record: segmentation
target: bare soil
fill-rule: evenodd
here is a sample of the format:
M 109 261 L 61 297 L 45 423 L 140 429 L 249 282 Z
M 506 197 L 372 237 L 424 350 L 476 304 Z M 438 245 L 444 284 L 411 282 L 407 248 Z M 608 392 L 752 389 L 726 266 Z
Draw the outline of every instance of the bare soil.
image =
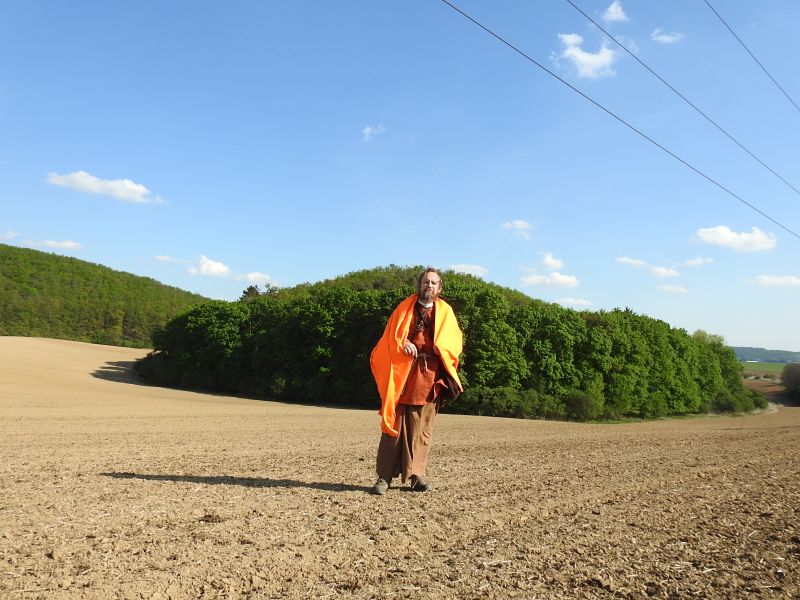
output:
M 143 351 L 54 340 L 0 337 L 0 598 L 82 599 L 297 598 L 800 598 L 800 408 L 783 406 L 754 416 L 701 418 L 604 425 L 439 415 L 430 466 L 434 491 L 423 495 L 393 487 L 385 497 L 370 496 L 379 423 L 376 412 L 291 405 L 187 392 L 140 385 L 129 370 Z

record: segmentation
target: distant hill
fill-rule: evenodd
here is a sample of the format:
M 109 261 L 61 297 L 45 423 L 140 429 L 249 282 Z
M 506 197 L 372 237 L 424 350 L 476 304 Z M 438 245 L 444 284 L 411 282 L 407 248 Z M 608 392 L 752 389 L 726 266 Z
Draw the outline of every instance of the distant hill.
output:
M 152 344 L 153 331 L 190 307 L 208 301 L 205 297 L 161 284 L 153 279 L 113 270 L 107 267 L 72 258 L 39 251 L 0 244 L 0 335 L 47 337 L 131 347 L 146 347 Z
M 800 352 L 796 352 L 780 350 L 768 350 L 763 348 L 753 347 L 731 347 L 739 360 L 746 361 L 754 361 L 774 363 L 779 363 L 800 362 Z

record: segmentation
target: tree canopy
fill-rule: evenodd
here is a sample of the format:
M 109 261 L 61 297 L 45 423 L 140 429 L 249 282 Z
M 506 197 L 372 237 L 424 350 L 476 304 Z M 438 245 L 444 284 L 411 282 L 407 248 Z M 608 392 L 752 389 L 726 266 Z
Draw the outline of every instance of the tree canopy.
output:
M 579 312 L 541 301 L 468 275 L 445 272 L 443 296 L 454 308 L 466 339 L 459 372 L 467 390 L 449 410 L 474 414 L 585 419 L 662 416 L 718 410 L 742 411 L 765 403 L 763 398 L 743 388 L 742 367 L 732 350 L 718 337 L 701 331 L 691 335 L 664 322 L 626 310 Z M 154 337 L 154 353 L 138 364 L 141 375 L 155 383 L 300 402 L 340 405 L 378 405 L 378 395 L 369 368 L 369 355 L 396 304 L 413 292 L 413 277 L 422 268 L 390 266 L 348 274 L 331 280 L 263 293 L 247 288 L 238 302 L 211 302 L 192 308 L 168 323 Z
M 800 362 L 788 364 L 782 369 L 781 382 L 785 392 L 794 400 L 800 400 Z
M 80 260 L 39 251 L 0 244 L 0 335 L 51 337 L 96 343 L 137 347 L 151 347 L 153 332 L 191 306 L 207 302 L 207 298 L 164 285 L 152 279 L 116 271 L 106 267 Z

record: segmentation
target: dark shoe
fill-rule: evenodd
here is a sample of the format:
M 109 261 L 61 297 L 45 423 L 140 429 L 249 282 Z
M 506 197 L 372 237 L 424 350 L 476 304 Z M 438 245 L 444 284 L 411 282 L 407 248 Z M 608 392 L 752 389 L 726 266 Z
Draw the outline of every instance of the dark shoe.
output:
M 372 493 L 376 495 L 385 495 L 390 486 L 390 482 L 383 479 L 384 478 L 379 478 L 375 483 L 372 489 Z
M 411 480 L 411 490 L 415 492 L 428 492 L 432 491 L 432 485 L 426 480 L 422 477 L 412 475 Z

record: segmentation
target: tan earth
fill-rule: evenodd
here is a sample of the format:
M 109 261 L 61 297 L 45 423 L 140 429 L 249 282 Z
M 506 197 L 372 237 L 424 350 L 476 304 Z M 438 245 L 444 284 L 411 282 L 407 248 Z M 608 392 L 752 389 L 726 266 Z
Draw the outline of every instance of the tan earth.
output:
M 800 408 L 782 406 L 759 415 L 599 425 L 440 415 L 429 470 L 435 491 L 423 495 L 393 487 L 385 497 L 369 495 L 378 436 L 376 411 L 298 406 L 164 389 L 138 384 L 129 368 L 144 351 L 63 341 L 0 337 L 0 599 L 374 598 L 800 598 Z

